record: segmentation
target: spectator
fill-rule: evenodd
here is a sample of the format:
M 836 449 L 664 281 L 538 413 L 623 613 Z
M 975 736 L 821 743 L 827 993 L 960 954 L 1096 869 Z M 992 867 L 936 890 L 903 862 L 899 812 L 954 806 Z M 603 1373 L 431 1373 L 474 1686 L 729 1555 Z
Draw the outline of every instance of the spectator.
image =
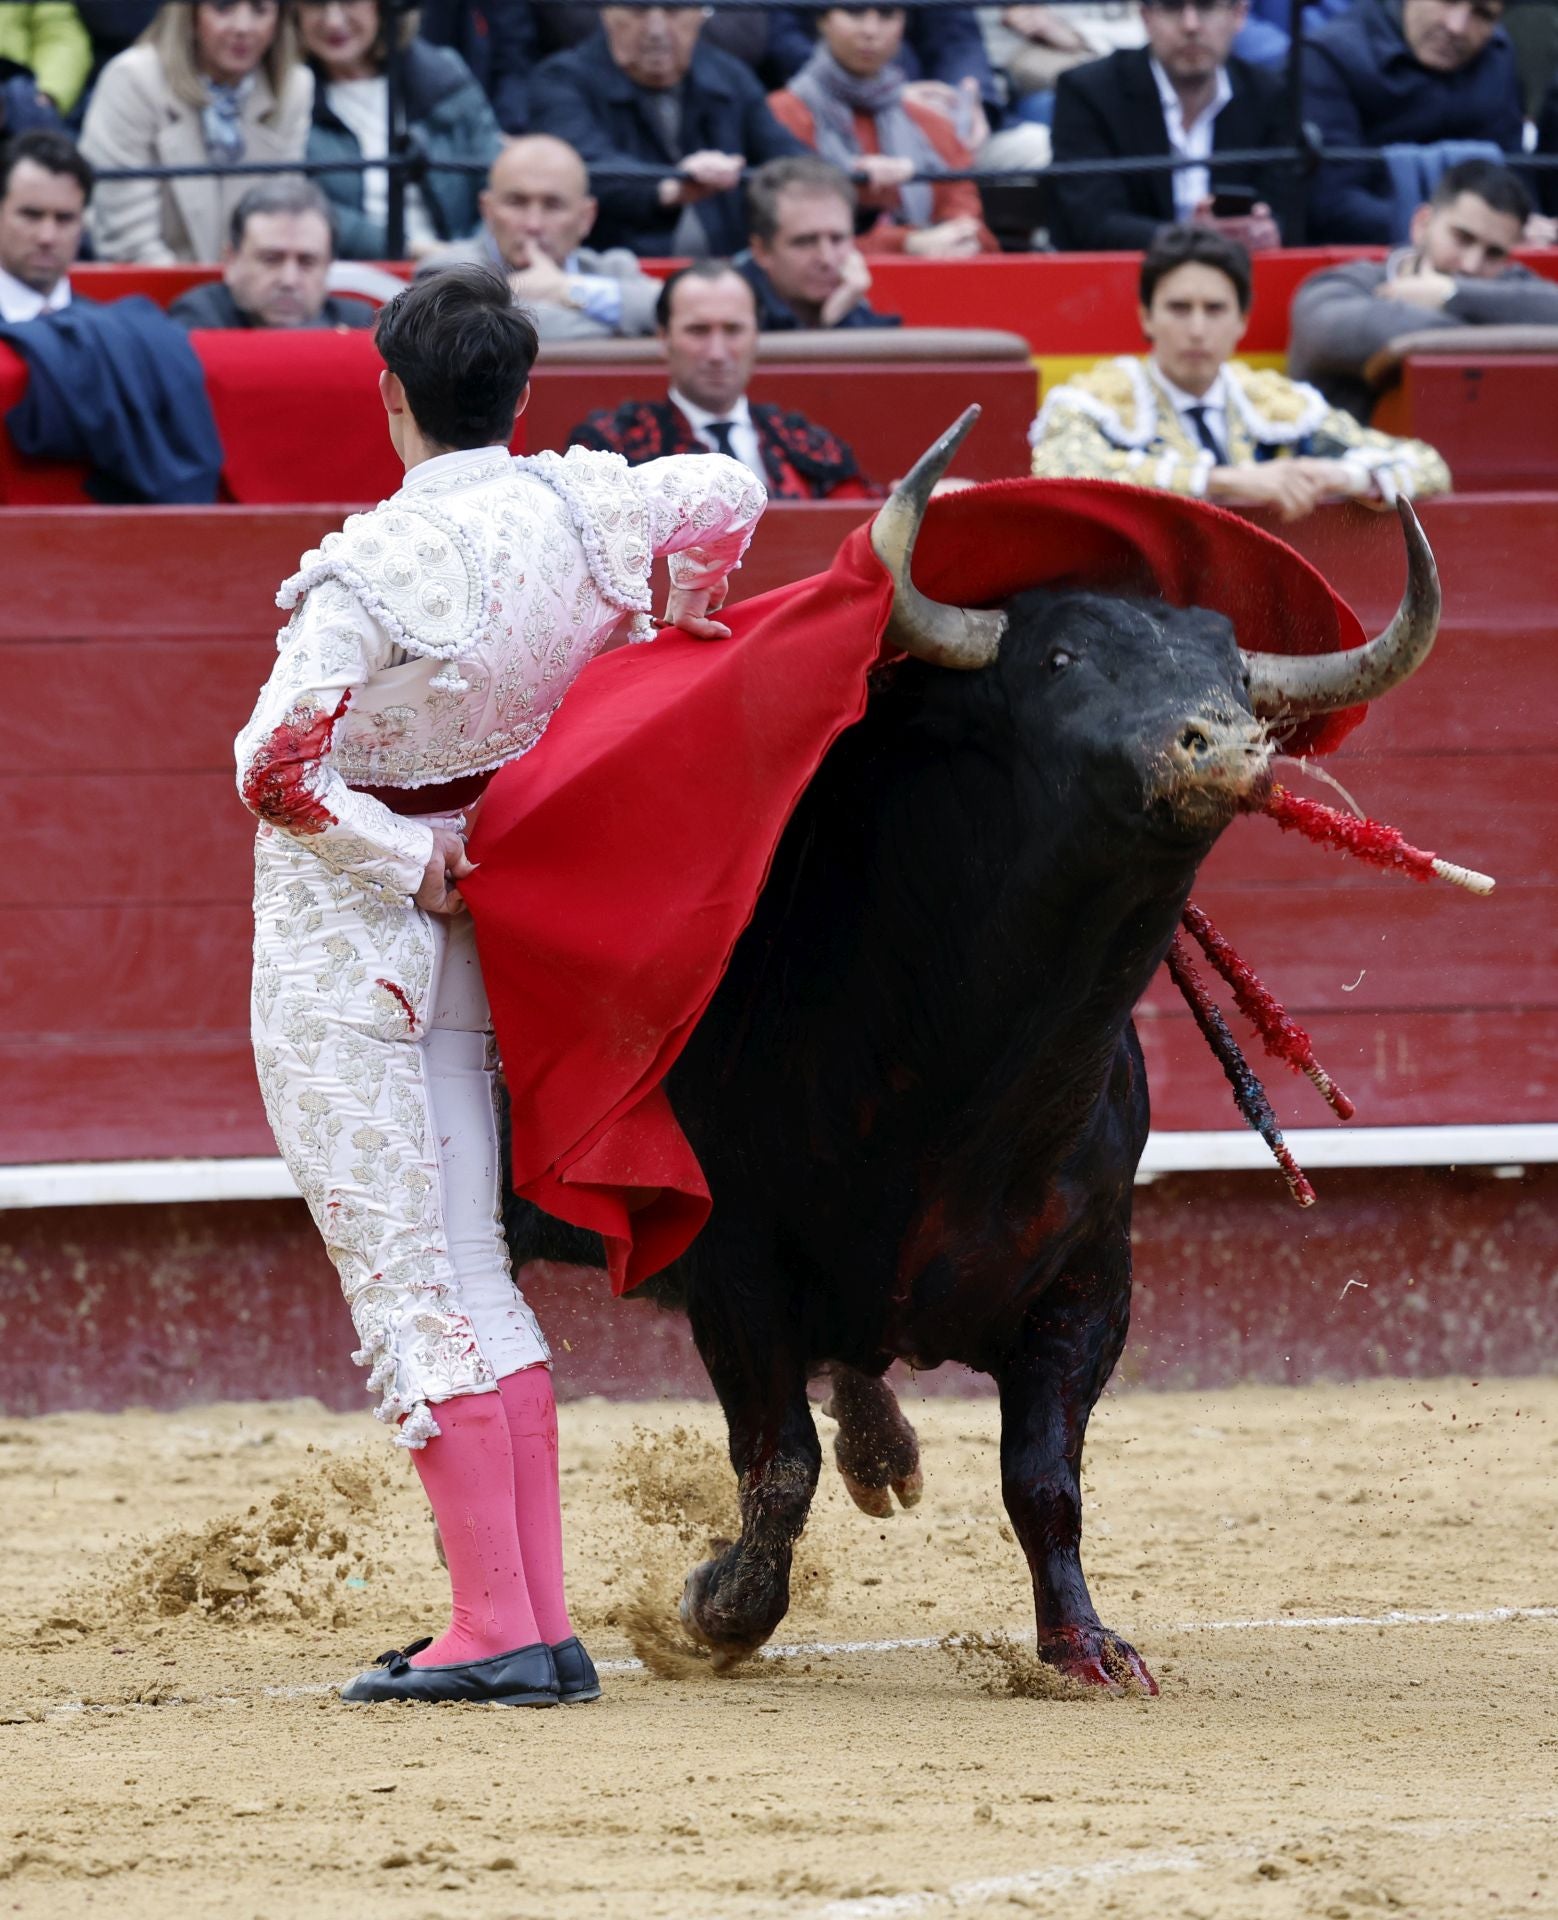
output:
M 168 0 L 140 42 L 112 60 L 101 74 L 86 112 L 81 149 L 96 168 L 215 165 L 224 171 L 203 177 L 103 182 L 94 195 L 90 227 L 96 252 L 103 259 L 157 264 L 217 260 L 225 243 L 233 209 L 252 180 L 238 170 L 242 161 L 283 162 L 302 158 L 312 90 L 309 72 L 298 63 L 291 25 L 274 0 Z
M 657 325 L 666 353 L 669 392 L 666 401 L 631 401 L 592 413 L 572 433 L 568 444 L 621 453 L 634 465 L 665 455 L 717 451 L 743 461 L 777 499 L 872 498 L 876 492 L 861 475 L 850 448 L 800 414 L 746 400 L 759 340 L 755 299 L 749 285 L 729 262 L 703 261 L 676 271 L 665 283 L 658 302 Z
M 408 186 L 405 197 L 405 253 L 419 259 L 441 243 L 470 237 L 478 225 L 479 176 L 448 171 L 441 162 L 467 163 L 485 169 L 498 152 L 502 137 L 489 103 L 473 75 L 456 53 L 415 39 L 416 15 L 397 12 L 383 0 L 297 0 L 300 35 L 315 81 L 312 125 L 306 151 L 310 161 L 382 159 L 388 151 L 388 84 L 385 71 L 391 20 L 399 41 L 408 139 L 428 168 L 420 183 Z M 388 173 L 381 168 L 314 176 L 335 207 L 338 250 L 344 259 L 373 260 L 387 257 Z
M 512 135 L 523 131 L 529 123 L 528 80 L 538 56 L 536 9 L 530 0 L 424 0 L 419 10 L 419 36 L 428 43 L 451 48 L 463 59 L 486 94 L 501 130 Z
M 975 8 L 966 5 L 937 4 L 912 8 L 901 60 L 910 85 L 910 96 L 920 105 L 934 108 L 953 120 L 958 136 L 969 149 L 977 149 L 989 131 L 985 113 L 998 114 L 1001 101 Z M 777 8 L 772 15 L 770 44 L 774 61 L 781 67 L 786 80 L 798 72 L 812 52 L 817 30 L 817 10 L 811 6 Z
M 1293 0 L 1249 0 L 1247 21 L 1234 42 L 1234 52 L 1252 65 L 1273 68 L 1279 68 L 1286 62 L 1291 44 L 1291 21 Z M 1321 22 L 1346 12 L 1354 0 L 1306 0 L 1305 36 L 1312 34 Z
M 78 252 L 93 181 L 92 169 L 64 133 L 41 129 L 22 134 L 0 149 L 0 321 L 14 325 L 69 306 L 73 293 L 67 276 Z
M 528 135 L 508 143 L 493 164 L 480 204 L 484 226 L 474 240 L 438 251 L 423 262 L 418 274 L 473 260 L 506 274 L 516 300 L 530 310 L 542 341 L 646 335 L 653 330 L 660 283 L 642 272 L 635 257 L 624 249 L 597 252 L 582 247 L 598 213 L 585 167 L 573 149 L 551 135 Z
M 727 53 L 754 71 L 767 87 L 782 85 L 798 63 L 787 65 L 777 60 L 771 46 L 771 26 L 777 11 L 765 6 L 729 6 L 709 9 L 698 44 Z M 600 6 L 581 0 L 538 0 L 533 9 L 541 57 L 579 45 L 599 30 Z
M 1004 73 L 1018 117 L 1049 123 L 1053 116 L 1054 89 L 1061 73 L 1123 48 L 1139 48 L 1146 43 L 1140 8 L 1129 0 L 1070 0 L 1063 6 L 1024 3 L 1004 6 L 988 35 L 994 57 Z
M 191 289 L 171 304 L 168 315 L 188 329 L 274 329 L 365 328 L 374 325 L 377 310 L 366 301 L 327 294 L 327 279 L 333 256 L 331 205 L 319 189 L 307 181 L 282 180 L 253 187 L 239 203 L 233 215 L 222 280 Z
M 159 9 L 160 0 L 75 0 L 75 9 L 88 33 L 93 49 L 95 69 L 99 70 L 120 53 L 128 49 L 151 25 Z
M 1306 112 L 1327 146 L 1376 147 L 1474 141 L 1518 153 L 1523 136 L 1520 91 L 1513 48 L 1499 26 L 1504 0 L 1358 0 L 1356 5 L 1306 38 L 1302 59 Z M 1383 163 L 1325 162 L 1315 174 L 1310 197 L 1310 237 L 1327 242 L 1386 243 L 1401 236 L 1389 175 Z
M 1331 402 L 1367 419 L 1371 397 L 1363 370 L 1373 355 L 1395 338 L 1430 330 L 1483 324 L 1558 325 L 1558 287 L 1511 260 L 1532 210 L 1529 194 L 1515 173 L 1488 161 L 1467 161 L 1445 171 L 1431 203 L 1419 207 L 1412 220 L 1411 244 L 1382 261 L 1358 260 L 1313 274 L 1298 290 L 1291 309 L 1288 366 L 1295 378 L 1312 379 Z
M 1538 195 L 1545 219 L 1540 239 L 1542 244 L 1551 244 L 1558 239 L 1558 234 L 1551 230 L 1553 218 L 1558 215 L 1558 168 L 1545 168 L 1533 171 Z M 1537 151 L 1548 156 L 1558 156 L 1558 78 L 1554 79 L 1544 101 L 1537 122 Z
M 92 66 L 91 42 L 73 4 L 62 4 L 7 4 L 0 7 L 0 61 L 12 61 L 31 70 L 40 91 L 46 95 L 62 115 L 68 113 L 81 94 Z
M 1042 477 L 1091 477 L 1154 486 L 1240 508 L 1268 507 L 1286 521 L 1302 518 L 1325 500 L 1348 498 L 1377 503 L 1398 493 L 1433 494 L 1449 488 L 1449 473 L 1439 454 L 1422 442 L 1395 438 L 1360 425 L 1351 415 L 1330 408 L 1318 391 L 1272 371 L 1248 369 L 1231 358 L 1246 327 L 1251 291 L 1250 257 L 1238 242 L 1202 227 L 1179 225 L 1161 231 L 1146 253 L 1141 267 L 1139 320 L 1153 353 L 1145 362 L 1124 357 L 1107 361 L 1053 389 L 1030 433 L 1034 473 Z
M 63 123 L 60 115 L 50 99 L 39 88 L 31 70 L 11 61 L 0 59 L 0 143 L 29 131 L 60 130 Z
M 909 99 L 897 58 L 903 44 L 905 16 L 902 6 L 838 5 L 819 14 L 819 43 L 789 87 L 769 96 L 776 117 L 800 140 L 864 183 L 858 203 L 876 216 L 859 241 L 862 251 L 956 259 L 999 248 L 983 221 L 978 187 L 971 179 L 938 183 L 932 176 L 969 169 L 972 157 L 944 115 Z
M 733 262 L 753 287 L 761 331 L 896 326 L 899 318 L 874 312 L 866 300 L 872 283 L 869 268 L 855 241 L 855 192 L 847 174 L 816 155 L 806 155 L 769 162 L 748 178 L 751 248 Z
M 626 246 L 640 256 L 731 254 L 746 242 L 746 220 L 738 187 L 744 168 L 804 149 L 775 119 L 755 76 L 730 56 L 698 43 L 704 12 L 699 7 L 603 6 L 600 32 L 582 45 L 544 61 L 533 80 L 533 126 L 568 141 L 593 172 L 632 167 L 660 170 L 658 179 L 600 181 L 597 239 L 602 246 Z
M 1144 249 L 1160 226 L 1172 220 L 1212 226 L 1253 250 L 1296 241 L 1298 223 L 1292 174 L 1281 166 L 1215 166 L 1216 152 L 1284 146 L 1290 137 L 1282 85 L 1277 77 L 1230 56 L 1229 49 L 1246 16 L 1243 0 L 1142 0 L 1147 48 L 1121 50 L 1059 77 L 1052 132 L 1055 161 L 1174 155 L 1200 163 L 1173 171 L 1089 175 L 1055 180 L 1048 187 L 1052 239 L 1063 250 Z M 1218 193 L 1240 195 L 1239 207 L 1220 210 Z

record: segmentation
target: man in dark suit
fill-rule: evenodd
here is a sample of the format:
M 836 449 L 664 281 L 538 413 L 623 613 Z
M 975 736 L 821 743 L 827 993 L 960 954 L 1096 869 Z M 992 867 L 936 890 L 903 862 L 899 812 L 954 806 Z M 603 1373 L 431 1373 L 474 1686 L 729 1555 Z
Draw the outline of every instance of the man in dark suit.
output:
M 741 461 L 762 479 L 772 497 L 791 499 L 866 499 L 879 492 L 861 474 L 850 447 L 800 414 L 746 399 L 759 339 L 755 296 L 747 280 L 726 261 L 703 261 L 680 270 L 667 279 L 657 307 L 657 329 L 666 351 L 669 392 L 665 401 L 631 401 L 591 413 L 570 435 L 569 445 L 622 453 L 632 465 L 672 454 L 722 452 Z
M 1515 49 L 1500 27 L 1504 0 L 1358 0 L 1358 4 L 1307 35 L 1303 53 L 1304 108 L 1328 147 L 1436 146 L 1445 143 L 1484 143 L 1518 156 L 1524 123 Z M 1316 173 L 1310 194 L 1311 232 L 1317 240 L 1352 244 L 1385 243 L 1404 237 L 1398 225 L 1398 206 L 1388 168 L 1381 162 L 1324 162 Z
M 251 188 L 234 207 L 223 265 L 223 279 L 190 289 L 170 305 L 169 317 L 188 329 L 354 329 L 372 326 L 377 314 L 365 300 L 327 294 L 327 279 L 333 257 L 333 230 L 330 205 L 319 188 L 304 180 L 279 178 Z
M 1298 241 L 1297 196 L 1292 172 L 1278 165 L 1217 166 L 1216 153 L 1289 145 L 1290 133 L 1281 79 L 1230 55 L 1229 50 L 1247 15 L 1243 0 L 1142 0 L 1147 47 L 1119 51 L 1061 74 L 1056 87 L 1052 156 L 1057 161 L 1174 155 L 1200 163 L 1175 170 L 1057 177 L 1047 187 L 1052 240 L 1061 250 L 1139 250 L 1149 245 L 1157 228 L 1172 222 L 1212 225 L 1252 251 Z M 1220 214 L 1216 201 L 1220 192 L 1236 203 Z
M 700 7 L 608 6 L 601 9 L 601 31 L 590 40 L 542 63 L 532 79 L 533 131 L 552 133 L 574 148 L 594 175 L 625 166 L 660 170 L 640 181 L 600 179 L 594 243 L 603 250 L 623 245 L 640 256 L 729 255 L 747 241 L 746 216 L 739 185 L 744 168 L 806 149 L 772 115 L 761 84 L 745 66 L 715 49 L 698 45 L 704 14 Z

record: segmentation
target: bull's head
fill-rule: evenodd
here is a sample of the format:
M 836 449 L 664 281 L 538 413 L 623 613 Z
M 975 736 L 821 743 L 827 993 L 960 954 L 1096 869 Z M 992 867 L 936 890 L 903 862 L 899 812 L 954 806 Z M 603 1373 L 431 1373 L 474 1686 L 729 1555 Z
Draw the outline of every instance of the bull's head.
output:
M 1388 628 L 1364 647 L 1340 653 L 1304 657 L 1243 651 L 1252 711 L 1265 720 L 1286 720 L 1324 713 L 1380 698 L 1412 674 L 1428 656 L 1437 633 L 1442 603 L 1433 554 L 1408 498 L 1396 501 L 1408 551 L 1409 577 L 1400 606 Z M 933 489 L 981 412 L 973 405 L 927 451 L 894 490 L 871 524 L 872 547 L 894 578 L 895 594 L 888 641 L 915 656 L 946 668 L 973 669 L 995 660 L 1008 621 L 1000 611 L 954 607 L 929 600 L 914 587 L 910 576 L 915 540 Z
M 1376 699 L 1404 681 L 1427 657 L 1438 629 L 1440 597 L 1434 558 L 1408 501 L 1397 502 L 1408 551 L 1409 578 L 1401 604 L 1389 627 L 1361 649 L 1303 657 L 1243 650 L 1225 617 L 1203 609 L 1177 610 L 1160 603 L 1065 591 L 1021 594 L 999 611 L 968 609 L 930 601 L 913 586 L 910 573 L 915 540 L 932 491 L 979 412 L 972 407 L 922 457 L 879 512 L 871 528 L 872 545 L 895 581 L 888 640 L 908 653 L 939 667 L 969 669 L 994 664 L 1009 628 L 1023 643 L 1020 699 L 1045 699 L 1047 738 L 1068 735 L 1101 775 L 1100 758 L 1111 759 L 1115 802 L 1150 822 L 1196 836 L 1218 832 L 1238 807 L 1258 798 L 1267 780 L 1274 736 L 1286 722 Z

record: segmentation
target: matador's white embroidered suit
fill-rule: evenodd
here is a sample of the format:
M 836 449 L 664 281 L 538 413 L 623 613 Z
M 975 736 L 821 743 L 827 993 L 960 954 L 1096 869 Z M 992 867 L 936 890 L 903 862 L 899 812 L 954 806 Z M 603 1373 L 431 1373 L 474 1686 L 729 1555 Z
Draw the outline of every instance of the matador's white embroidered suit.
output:
M 450 453 L 415 467 L 396 496 L 328 537 L 277 594 L 292 616 L 278 637 L 279 660 L 237 745 L 240 793 L 258 817 L 252 1029 L 260 1083 L 271 1126 L 341 1276 L 380 1415 L 411 1448 L 439 1433 L 429 1401 L 494 1390 L 499 1377 L 549 1357 L 534 1317 L 511 1282 L 498 1219 L 493 1042 L 468 919 L 428 916 L 411 902 L 434 848 L 433 825 L 458 825 L 489 773 L 533 747 L 572 680 L 622 630 L 647 639 L 651 562 L 666 553 L 676 586 L 715 587 L 740 562 L 766 498 L 746 467 L 720 455 L 668 457 L 631 469 L 620 456 L 581 450 L 516 459 L 496 447 Z

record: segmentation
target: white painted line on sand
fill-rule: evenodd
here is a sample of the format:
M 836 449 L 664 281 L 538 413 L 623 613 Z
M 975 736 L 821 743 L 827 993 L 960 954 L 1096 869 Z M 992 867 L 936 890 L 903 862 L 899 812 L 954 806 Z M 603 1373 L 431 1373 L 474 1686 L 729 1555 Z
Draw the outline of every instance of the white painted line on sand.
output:
M 1196 1848 L 1178 1848 L 1155 1854 L 1135 1852 L 1091 1863 L 1039 1867 L 1011 1874 L 953 1883 L 945 1888 L 847 1898 L 808 1908 L 801 1920 L 909 1920 L 965 1912 L 997 1902 L 1162 1874 L 1183 1874 L 1268 1856 L 1290 1843 L 1314 1843 L 1315 1834 L 1272 1836 L 1259 1843 L 1227 1842 Z M 1491 1817 L 1389 1821 L 1376 1831 L 1421 1841 L 1550 1825 L 1558 1818 L 1558 1808 L 1549 1807 Z
M 1313 1631 L 1443 1625 L 1478 1626 L 1529 1620 L 1558 1620 L 1558 1606 L 1499 1607 L 1484 1610 L 1416 1612 L 1396 1610 L 1370 1615 L 1290 1616 L 1167 1623 L 1144 1628 L 1127 1625 L 1123 1630 L 1133 1634 L 1158 1634 L 1260 1631 L 1282 1628 Z M 220 1695 L 174 1696 L 155 1702 L 86 1703 L 81 1701 L 62 1702 L 44 1710 L 46 1718 L 89 1712 L 160 1709 L 175 1706 L 238 1704 L 247 1698 L 292 1699 L 326 1697 L 339 1692 L 336 1684 L 313 1683 L 293 1686 L 271 1686 Z M 781 1644 L 761 1648 L 758 1658 L 775 1660 L 932 1650 L 950 1641 L 971 1641 L 976 1636 L 958 1635 Z M 628 1657 L 595 1662 L 600 1674 L 626 1674 L 646 1671 L 643 1661 Z M 1007 1630 L 1020 1645 L 1029 1637 L 1028 1630 Z

